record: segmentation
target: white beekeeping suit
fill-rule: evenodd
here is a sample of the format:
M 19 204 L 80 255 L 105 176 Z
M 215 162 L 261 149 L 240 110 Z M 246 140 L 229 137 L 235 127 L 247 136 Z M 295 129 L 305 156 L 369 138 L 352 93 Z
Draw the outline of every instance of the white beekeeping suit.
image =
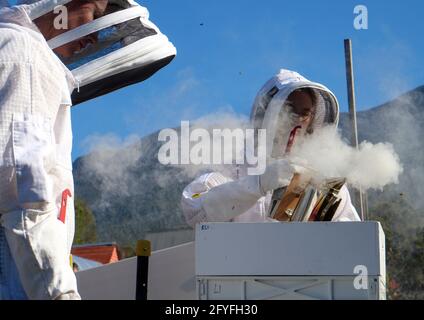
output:
M 284 147 L 289 139 L 292 128 L 296 126 L 296 121 L 288 108 L 286 101 L 290 94 L 297 90 L 306 88 L 314 93 L 315 99 L 316 113 L 308 129 L 312 131 L 326 125 L 338 126 L 339 108 L 337 100 L 333 93 L 323 85 L 311 82 L 296 72 L 281 69 L 278 74 L 268 81 L 259 92 L 256 98 L 252 109 L 251 120 L 253 126 L 257 129 L 266 129 L 267 139 L 267 153 L 268 165 L 264 174 L 257 176 L 246 176 L 234 181 L 218 172 L 214 172 L 201 176 L 187 186 L 183 192 L 181 202 L 183 213 L 188 224 L 194 227 L 196 223 L 207 222 L 224 222 L 228 221 L 243 222 L 273 221 L 267 216 L 271 200 L 271 191 L 288 186 L 295 172 L 301 168 L 284 158 Z M 361 221 L 351 201 L 348 189 L 343 187 L 339 195 L 342 201 L 332 221 Z
M 0 298 L 59 299 L 80 299 L 75 276 L 70 266 L 69 257 L 74 234 L 74 191 L 71 156 L 72 138 L 70 109 L 73 102 L 79 103 L 146 79 L 170 62 L 176 54 L 175 48 L 150 20 L 148 11 L 131 0 L 102 0 L 108 7 L 104 11 L 85 22 L 56 35 L 47 41 L 34 22 L 37 18 L 43 18 L 51 24 L 51 13 L 56 6 L 68 4 L 78 6 L 82 3 L 93 5 L 93 1 L 47 0 L 23 0 L 21 5 L 0 9 L 0 224 L 0 260 L 11 266 L 3 269 L 0 262 Z M 63 55 L 63 47 L 72 49 L 70 55 Z M 16 268 L 20 279 L 13 279 L 16 274 L 12 268 Z
M 75 276 L 70 266 L 69 259 L 74 229 L 74 211 L 72 198 L 74 194 L 71 157 L 72 136 L 70 111 L 71 103 L 70 94 L 74 88 L 74 78 L 48 46 L 44 38 L 29 18 L 23 6 L 2 9 L 0 17 L 0 147 L 2 155 L 0 159 L 0 214 L 1 224 L 27 297 L 31 299 L 79 299 Z M 58 219 L 62 210 L 62 220 Z

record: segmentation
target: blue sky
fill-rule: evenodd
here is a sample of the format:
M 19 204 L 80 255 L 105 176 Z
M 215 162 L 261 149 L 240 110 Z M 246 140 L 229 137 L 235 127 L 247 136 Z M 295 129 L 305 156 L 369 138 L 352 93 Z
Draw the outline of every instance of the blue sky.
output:
M 203 0 L 137 0 L 150 11 L 150 19 L 167 35 L 177 48 L 179 54 L 171 64 L 146 81 L 85 103 L 73 108 L 73 122 L 74 142 L 73 159 L 87 152 L 87 141 L 94 136 L 113 135 L 123 140 L 130 135 L 144 135 L 165 127 L 179 126 L 181 120 L 192 120 L 222 109 L 248 116 L 255 95 L 262 85 L 281 68 L 296 70 L 310 79 L 324 84 L 334 91 L 339 99 L 343 112 L 347 109 L 343 40 L 350 37 L 353 42 L 358 110 L 365 110 L 383 103 L 407 91 L 424 84 L 424 65 L 420 59 L 424 54 L 422 13 L 424 9 L 424 2 L 420 0 L 365 0 L 361 1 L 311 0 L 304 1 L 266 0 L 262 1 L 222 0 L 207 1 Z M 353 26 L 354 7 L 360 4 L 366 5 L 369 11 L 369 30 L 356 31 Z

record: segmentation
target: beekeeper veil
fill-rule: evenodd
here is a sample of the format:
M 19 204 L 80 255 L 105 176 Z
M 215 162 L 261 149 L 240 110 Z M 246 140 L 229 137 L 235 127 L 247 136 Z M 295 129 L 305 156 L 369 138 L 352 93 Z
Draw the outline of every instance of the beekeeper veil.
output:
M 313 134 L 314 131 L 326 125 L 332 125 L 337 128 L 339 117 L 339 105 L 336 97 L 330 90 L 321 84 L 312 82 L 295 72 L 281 69 L 279 73 L 267 82 L 259 92 L 255 99 L 251 114 L 251 122 L 255 129 L 266 129 L 267 155 L 267 160 L 277 159 L 287 155 L 288 149 L 294 138 L 298 138 L 304 134 Z M 308 125 L 302 127 L 302 123 L 299 115 L 294 111 L 289 98 L 295 92 L 303 92 L 309 96 L 314 106 L 313 110 L 310 115 L 311 119 Z
M 176 56 L 176 49 L 166 36 L 161 33 L 157 26 L 150 21 L 148 10 L 131 0 L 20 0 L 21 4 L 26 4 L 25 10 L 32 21 L 53 11 L 59 28 L 63 28 L 65 15 L 63 5 L 71 5 L 75 2 L 84 3 L 103 3 L 103 14 L 94 15 L 93 20 L 77 27 L 66 31 L 48 40 L 49 45 L 73 74 L 76 80 L 78 88 L 72 93 L 72 100 L 74 105 L 136 83 L 143 81 L 168 64 Z M 65 46 L 75 49 L 71 55 L 60 55 L 61 49 Z

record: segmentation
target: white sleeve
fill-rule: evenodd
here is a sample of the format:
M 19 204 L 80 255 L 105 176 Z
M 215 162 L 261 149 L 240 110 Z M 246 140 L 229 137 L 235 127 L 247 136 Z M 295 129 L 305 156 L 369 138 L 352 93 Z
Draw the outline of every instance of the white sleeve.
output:
M 361 221 L 361 220 L 356 210 L 351 201 L 351 197 L 350 196 L 349 191 L 346 186 L 343 186 L 343 187 L 340 191 L 339 195 L 342 201 L 341 201 L 340 205 L 335 214 L 332 221 L 337 222 L 346 222 Z
M 225 222 L 229 221 L 252 208 L 263 195 L 260 193 L 257 181 L 258 176 L 249 176 L 236 181 L 215 172 L 200 177 L 187 186 L 183 192 L 181 203 L 183 212 L 187 223 L 193 227 L 198 223 L 205 222 Z
M 232 181 L 232 179 L 226 177 L 219 173 L 210 173 L 201 176 L 193 181 L 189 185 L 185 187 L 182 194 L 181 203 L 182 210 L 187 224 L 193 227 L 198 223 L 204 222 L 208 221 L 206 214 L 202 207 L 203 199 L 204 195 L 209 192 L 210 189 L 216 186 Z

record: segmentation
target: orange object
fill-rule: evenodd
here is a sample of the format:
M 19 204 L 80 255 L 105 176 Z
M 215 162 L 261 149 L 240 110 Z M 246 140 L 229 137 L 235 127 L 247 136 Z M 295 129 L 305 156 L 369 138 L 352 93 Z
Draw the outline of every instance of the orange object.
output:
M 76 256 L 91 260 L 96 261 L 100 263 L 105 264 L 113 263 L 119 261 L 118 248 L 117 244 L 89 244 L 85 245 L 73 246 L 71 253 Z
M 68 197 L 72 197 L 72 195 L 69 189 L 67 189 L 62 192 L 61 206 L 60 211 L 60 213 L 58 219 L 63 223 L 65 223 L 66 216 L 66 212 L 67 204 Z
M 288 154 L 291 152 L 291 149 L 294 143 L 295 138 L 298 130 L 302 129 L 302 127 L 300 126 L 296 126 L 291 132 L 289 138 L 286 148 L 285 153 Z

